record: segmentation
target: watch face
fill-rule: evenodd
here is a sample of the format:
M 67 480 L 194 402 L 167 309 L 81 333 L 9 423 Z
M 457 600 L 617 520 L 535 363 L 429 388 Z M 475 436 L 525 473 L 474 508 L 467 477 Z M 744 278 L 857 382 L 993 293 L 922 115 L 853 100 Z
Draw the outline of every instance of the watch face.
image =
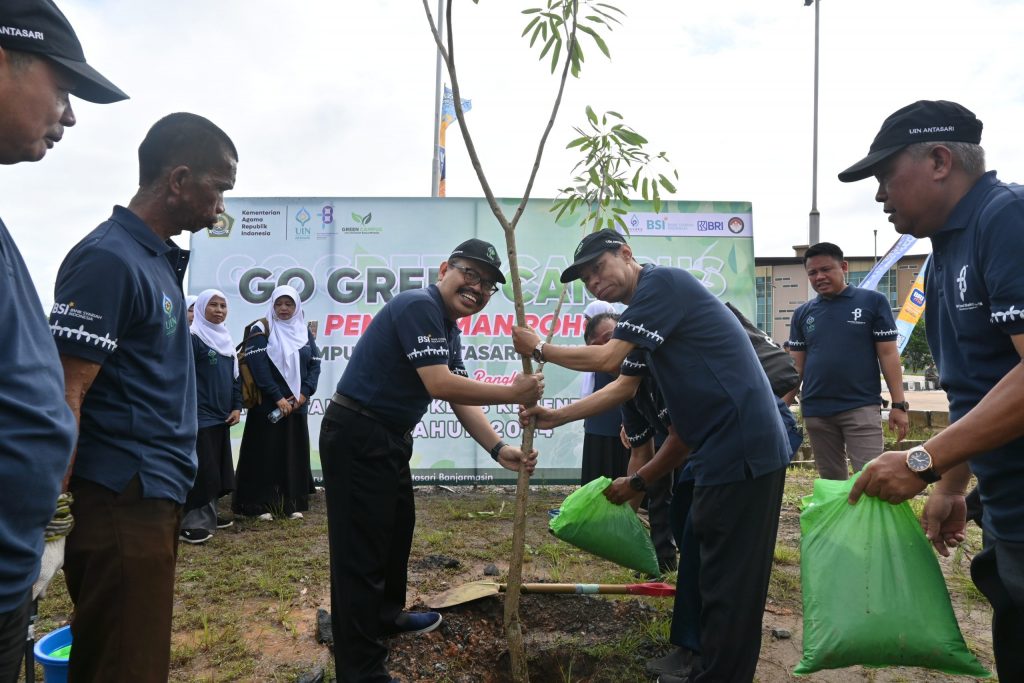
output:
M 932 465 L 931 458 L 928 453 L 922 450 L 916 450 L 909 453 L 907 457 L 907 462 L 910 469 L 915 472 L 922 472 L 928 470 Z

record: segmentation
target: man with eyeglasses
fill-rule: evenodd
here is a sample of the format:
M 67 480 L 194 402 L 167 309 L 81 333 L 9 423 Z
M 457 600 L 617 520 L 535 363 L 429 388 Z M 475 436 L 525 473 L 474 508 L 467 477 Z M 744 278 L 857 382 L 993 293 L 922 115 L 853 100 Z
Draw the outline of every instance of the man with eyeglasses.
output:
M 480 312 L 505 280 L 496 248 L 483 240 L 471 239 L 460 244 L 440 266 L 438 282 L 424 289 L 401 292 L 379 311 L 356 346 L 321 424 L 320 449 L 327 499 L 331 568 L 332 623 L 336 674 L 340 683 L 390 683 L 394 680 L 384 667 L 387 651 L 382 638 L 398 634 L 427 633 L 442 622 L 438 612 L 405 612 L 408 559 L 416 520 L 409 462 L 412 454 L 412 431 L 434 399 L 447 401 L 467 432 L 502 467 L 517 472 L 521 466 L 533 471 L 537 456 L 503 443 L 478 405 L 534 403 L 543 396 L 543 374 L 517 375 L 512 385 L 496 385 L 471 380 L 463 365 L 458 319 Z

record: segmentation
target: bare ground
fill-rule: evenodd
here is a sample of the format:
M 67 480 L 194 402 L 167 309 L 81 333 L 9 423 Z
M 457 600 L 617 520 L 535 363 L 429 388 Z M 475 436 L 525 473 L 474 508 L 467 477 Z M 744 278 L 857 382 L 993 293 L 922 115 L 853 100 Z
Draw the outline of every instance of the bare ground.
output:
M 316 609 L 329 609 L 326 524 L 322 494 L 317 495 L 305 520 L 269 522 L 241 520 L 203 546 L 182 545 L 180 550 L 172 647 L 171 681 L 292 681 L 321 669 L 331 678 L 330 651 L 316 640 Z M 523 595 L 520 612 L 530 660 L 531 681 L 538 683 L 649 681 L 642 664 L 666 651 L 671 600 L 659 598 Z M 510 488 L 458 488 L 426 487 L 417 489 L 418 524 L 410 566 L 409 605 L 422 605 L 425 597 L 460 584 L 484 578 L 484 567 L 494 562 L 503 581 L 509 555 L 514 491 Z M 440 629 L 424 636 L 391 638 L 389 668 L 401 680 L 444 683 L 503 683 L 510 680 L 502 625 L 503 597 L 496 596 L 448 609 Z M 764 620 L 758 682 L 789 681 L 802 653 L 797 500 L 810 491 L 812 475 L 794 469 L 787 484 L 769 600 Z M 631 583 L 636 580 L 632 573 L 561 543 L 547 532 L 548 513 L 572 488 L 556 487 L 531 491 L 524 581 Z M 985 666 L 992 667 L 989 607 L 965 577 L 966 557 L 941 560 L 959 622 L 967 643 Z M 854 667 L 801 677 L 809 683 L 869 681 L 883 683 L 959 680 L 923 669 Z M 45 633 L 66 621 L 71 607 L 59 577 L 41 604 L 37 634 Z M 791 638 L 775 639 L 773 629 L 789 630 Z M 968 540 L 981 545 L 976 535 Z

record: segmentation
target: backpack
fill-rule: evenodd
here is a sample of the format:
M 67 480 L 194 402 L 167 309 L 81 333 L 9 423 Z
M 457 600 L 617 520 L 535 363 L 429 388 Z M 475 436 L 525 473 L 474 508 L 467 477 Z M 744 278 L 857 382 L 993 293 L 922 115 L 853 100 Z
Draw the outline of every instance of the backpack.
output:
M 773 392 L 776 396 L 782 397 L 800 385 L 800 376 L 795 366 L 795 362 L 788 352 L 777 344 L 772 338 L 746 318 L 742 313 L 726 301 L 726 306 L 737 318 L 746 332 L 769 381 Z
M 247 325 L 244 330 L 243 339 L 236 347 L 236 352 L 238 360 L 242 402 L 245 409 L 250 409 L 262 403 L 262 394 L 257 385 L 246 360 L 245 351 L 246 343 L 256 336 L 267 336 L 269 332 L 269 323 L 267 318 L 262 318 Z M 258 324 L 262 325 L 263 331 L 253 328 Z

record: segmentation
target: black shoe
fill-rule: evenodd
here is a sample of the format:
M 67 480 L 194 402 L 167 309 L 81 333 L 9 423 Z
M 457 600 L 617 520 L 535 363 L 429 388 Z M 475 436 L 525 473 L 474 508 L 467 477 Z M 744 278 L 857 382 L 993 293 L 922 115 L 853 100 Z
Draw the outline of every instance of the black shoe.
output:
M 217 516 L 216 523 L 216 529 L 222 529 L 231 527 L 234 523 L 232 519 L 222 518 L 224 517 Z
M 423 634 L 431 631 L 437 628 L 442 622 L 442 616 L 438 612 L 402 612 L 396 620 L 395 625 L 395 633 L 399 635 L 404 634 Z
M 202 544 L 212 538 L 213 534 L 205 529 L 183 529 L 180 533 L 179 538 L 180 540 L 190 544 Z
M 678 676 L 666 673 L 659 676 L 656 683 L 691 683 L 692 679 L 689 675 L 685 676 Z
M 661 657 L 648 660 L 645 667 L 647 672 L 653 675 L 667 675 L 684 679 L 690 673 L 699 657 L 690 649 L 680 646 L 675 646 L 673 650 Z M 670 678 L 664 683 L 673 683 Z

